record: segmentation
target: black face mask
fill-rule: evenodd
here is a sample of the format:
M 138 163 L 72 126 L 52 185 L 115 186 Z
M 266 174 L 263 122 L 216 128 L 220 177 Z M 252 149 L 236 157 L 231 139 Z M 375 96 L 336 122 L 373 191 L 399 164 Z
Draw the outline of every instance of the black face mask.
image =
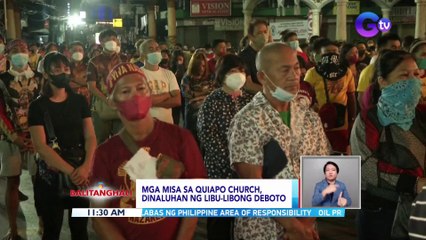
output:
M 168 68 L 169 66 L 169 60 L 167 59 L 162 59 L 160 63 L 159 64 L 160 67 L 164 68 Z
M 321 62 L 320 64 L 316 66 L 316 70 L 320 75 L 328 80 L 329 80 L 333 81 L 338 80 L 344 76 L 346 74 L 347 68 L 343 66 L 340 64 L 339 55 L 334 53 L 328 53 L 330 54 L 326 54 L 322 55 Z
M 364 55 L 366 51 L 364 50 L 359 50 L 358 53 L 359 57 L 365 56 Z
M 63 74 L 55 75 L 49 75 L 51 82 L 55 87 L 60 88 L 66 88 L 64 87 L 69 86 L 70 78 L 70 74 L 62 73 Z

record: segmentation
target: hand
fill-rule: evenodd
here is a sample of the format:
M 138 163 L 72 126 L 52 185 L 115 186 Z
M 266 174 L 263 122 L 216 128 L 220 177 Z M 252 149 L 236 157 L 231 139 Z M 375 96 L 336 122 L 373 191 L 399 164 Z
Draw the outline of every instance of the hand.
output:
M 337 189 L 335 184 L 329 184 L 331 185 L 327 185 L 329 186 L 323 190 L 322 194 L 325 198 L 325 195 L 332 193 L 334 193 Z
M 32 139 L 24 138 L 25 147 L 25 151 L 28 151 L 34 153 L 35 151 L 34 147 L 31 140 Z
M 301 218 L 297 218 L 301 223 L 307 227 L 311 227 L 315 226 L 316 220 L 316 218 L 314 217 L 311 218 L 305 217 Z
M 23 137 L 18 135 L 16 139 L 12 142 L 20 148 L 22 149 L 26 149 L 27 145 L 26 143 L 26 139 Z
M 345 207 L 347 203 L 347 199 L 342 197 L 343 192 L 341 192 L 338 199 L 338 206 L 343 207 Z
M 73 183 L 78 186 L 87 185 L 88 183 L 88 178 L 83 178 L 85 177 L 81 175 L 84 174 L 84 170 L 80 169 L 80 167 L 75 169 L 74 169 L 70 176 Z
M 82 165 L 76 169 L 78 175 L 79 174 L 82 178 L 86 179 L 90 179 L 89 178 L 91 174 L 91 169 L 86 165 L 84 164 Z
M 290 228 L 286 230 L 283 240 L 318 240 L 320 239 L 314 224 L 308 224 L 311 226 L 306 226 L 306 221 L 305 223 L 299 222 L 301 223 L 297 225 L 298 226 L 294 225 Z

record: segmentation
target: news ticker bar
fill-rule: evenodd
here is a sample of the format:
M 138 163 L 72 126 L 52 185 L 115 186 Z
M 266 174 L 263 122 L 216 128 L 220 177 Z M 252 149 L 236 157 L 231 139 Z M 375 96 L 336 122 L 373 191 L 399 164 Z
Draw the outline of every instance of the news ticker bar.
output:
M 345 209 L 341 208 L 271 208 L 144 208 L 140 209 L 136 208 L 72 208 L 72 217 L 257 217 L 261 218 L 278 217 L 345 217 Z

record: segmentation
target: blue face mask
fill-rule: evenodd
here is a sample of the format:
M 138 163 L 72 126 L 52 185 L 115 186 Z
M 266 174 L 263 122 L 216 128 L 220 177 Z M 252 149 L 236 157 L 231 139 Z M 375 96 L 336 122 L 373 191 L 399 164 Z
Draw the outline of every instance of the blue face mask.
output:
M 265 73 L 265 75 L 269 82 L 276 88 L 274 91 L 270 90 L 271 91 L 271 95 L 276 99 L 282 102 L 288 102 L 292 101 L 295 97 L 296 95 L 293 94 L 279 87 L 275 84 L 272 81 Z
M 407 132 L 409 130 L 412 124 L 415 117 L 415 109 L 420 99 L 421 95 L 421 81 L 416 78 L 406 80 L 402 80 L 388 86 L 382 89 L 382 92 L 377 104 L 378 114 L 377 112 L 380 123 L 384 126 L 387 126 L 391 124 L 395 124 Z
M 11 60 L 12 64 L 14 67 L 19 69 L 25 67 L 28 63 L 29 58 L 28 54 L 22 53 L 16 53 L 18 54 L 14 54 L 11 56 Z

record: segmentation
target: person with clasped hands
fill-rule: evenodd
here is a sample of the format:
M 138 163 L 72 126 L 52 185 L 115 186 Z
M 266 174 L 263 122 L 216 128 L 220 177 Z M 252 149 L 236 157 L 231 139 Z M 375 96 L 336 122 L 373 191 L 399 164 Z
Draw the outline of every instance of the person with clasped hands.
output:
M 337 180 L 337 176 L 339 172 L 339 168 L 337 164 L 331 161 L 328 161 L 323 168 L 325 179 L 317 183 L 315 187 L 314 194 L 312 200 L 312 206 L 333 207 L 346 207 L 350 206 L 352 202 L 346 187 L 344 183 Z
M 172 124 L 153 118 L 149 111 L 153 103 L 151 90 L 147 78 L 144 73 L 138 66 L 128 63 L 121 63 L 114 67 L 107 78 L 108 95 L 111 106 L 116 109 L 124 127 L 119 133 L 98 146 L 95 154 L 93 172 L 91 179 L 92 185 L 101 181 L 114 189 L 132 190 L 133 197 L 119 197 L 111 198 L 106 201 L 91 201 L 91 207 L 98 208 L 108 207 L 112 208 L 125 207 L 136 208 L 136 182 L 128 174 L 124 167 L 134 155 L 126 142 L 133 142 L 137 149 L 143 148 L 152 156 L 166 156 L 174 162 L 182 162 L 183 168 L 175 167 L 170 164 L 164 165 L 164 169 L 175 169 L 171 172 L 179 174 L 167 174 L 156 173 L 157 178 L 183 178 L 187 179 L 198 178 L 203 178 L 207 176 L 200 152 L 194 139 L 189 131 Z M 192 239 L 197 225 L 198 218 L 158 218 L 140 217 L 93 218 L 93 228 L 98 235 L 99 239 L 110 240 L 137 240 L 141 239 L 158 240 L 181 240 Z M 127 136 L 128 141 L 124 140 L 123 136 Z

